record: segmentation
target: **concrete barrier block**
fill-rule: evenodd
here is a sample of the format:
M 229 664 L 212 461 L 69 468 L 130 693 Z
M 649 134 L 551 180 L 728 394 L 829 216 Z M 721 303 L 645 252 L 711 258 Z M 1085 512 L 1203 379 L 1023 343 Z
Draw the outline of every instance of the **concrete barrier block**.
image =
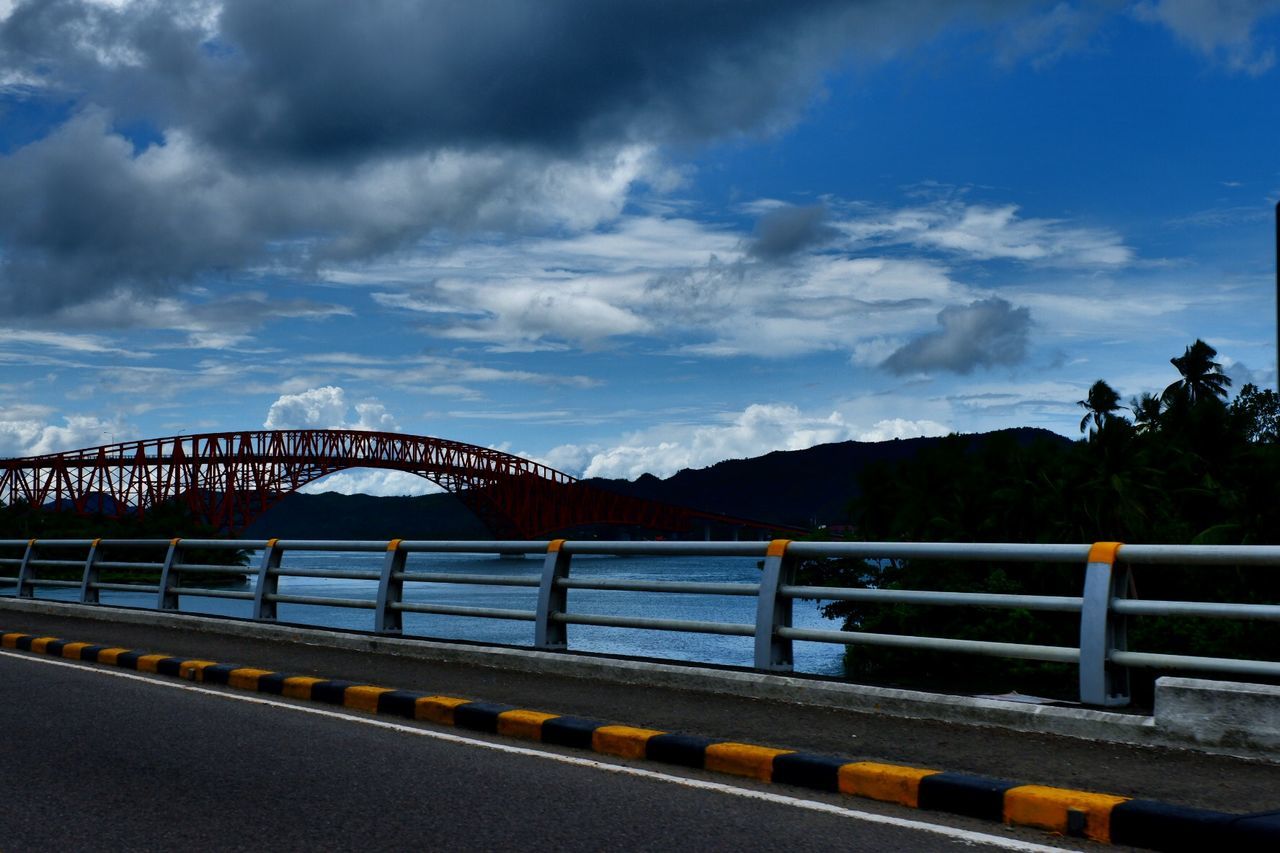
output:
M 1156 729 L 1165 734 L 1206 746 L 1269 750 L 1280 749 L 1280 686 L 1175 677 L 1161 677 L 1156 680 L 1154 703 L 1154 717 Z

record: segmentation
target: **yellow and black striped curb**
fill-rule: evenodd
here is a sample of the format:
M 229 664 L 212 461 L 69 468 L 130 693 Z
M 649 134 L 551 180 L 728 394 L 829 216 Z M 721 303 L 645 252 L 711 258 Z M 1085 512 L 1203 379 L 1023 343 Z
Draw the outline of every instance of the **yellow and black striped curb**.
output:
M 1044 829 L 1071 836 L 1161 850 L 1204 850 L 1215 844 L 1231 850 L 1280 850 L 1280 812 L 1241 815 L 1055 787 L 1024 785 L 994 778 L 849 759 L 615 724 L 466 699 L 307 676 L 292 676 L 266 670 L 18 633 L 2 633 L 0 647 L 137 670 L 209 684 L 342 706 L 350 709 L 441 724 L 632 759 L 642 759 L 979 818 Z

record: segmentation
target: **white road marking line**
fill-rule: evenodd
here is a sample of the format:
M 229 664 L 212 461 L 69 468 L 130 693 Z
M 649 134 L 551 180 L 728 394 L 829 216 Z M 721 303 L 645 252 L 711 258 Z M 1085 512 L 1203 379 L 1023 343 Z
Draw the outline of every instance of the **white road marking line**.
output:
M 295 704 L 264 698 L 260 695 L 209 689 L 191 684 L 117 670 L 19 652 L 0 650 L 0 656 L 36 663 L 72 668 L 84 672 L 144 682 L 156 686 L 184 690 L 220 698 L 269 706 L 338 719 L 457 744 L 549 760 L 565 764 L 647 779 L 839 816 L 862 821 L 940 835 L 969 844 L 981 844 L 1030 853 L 1063 849 L 937 824 L 885 815 L 769 792 L 741 788 L 721 783 L 676 776 L 647 769 L 607 763 L 591 759 L 472 738 L 393 722 L 373 716 L 359 716 L 307 705 Z

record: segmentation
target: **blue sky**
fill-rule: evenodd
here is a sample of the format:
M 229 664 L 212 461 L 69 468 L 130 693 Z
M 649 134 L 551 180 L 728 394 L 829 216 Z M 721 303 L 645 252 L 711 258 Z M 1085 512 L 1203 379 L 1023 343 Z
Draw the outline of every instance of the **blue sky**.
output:
M 1104 377 L 1126 398 L 1165 387 L 1176 375 L 1167 361 L 1199 336 L 1214 345 L 1236 384 L 1276 385 L 1273 207 L 1280 194 L 1280 1 L 1256 0 L 1109 2 L 471 2 L 0 0 L 0 455 L 18 456 L 170 434 L 263 428 L 352 427 L 441 436 L 529 455 L 573 474 L 631 477 L 829 441 L 874 440 L 1033 425 L 1076 436 L 1087 386 Z M 314 487 L 405 494 L 432 486 L 385 472 L 347 472 Z

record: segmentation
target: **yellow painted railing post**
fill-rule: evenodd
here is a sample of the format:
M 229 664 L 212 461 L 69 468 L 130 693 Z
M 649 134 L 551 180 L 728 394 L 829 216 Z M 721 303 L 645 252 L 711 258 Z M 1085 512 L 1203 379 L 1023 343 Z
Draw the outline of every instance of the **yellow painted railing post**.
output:
M 1081 614 L 1079 676 L 1080 701 L 1086 704 L 1105 706 L 1127 705 L 1130 701 L 1128 671 L 1109 662 L 1111 651 L 1126 648 L 1124 617 L 1113 610 L 1113 599 L 1124 597 L 1128 586 L 1128 569 L 1115 566 L 1122 542 L 1098 542 L 1091 547 L 1087 560 Z
M 276 572 L 280 566 L 284 550 L 278 546 L 278 539 L 273 538 L 268 541 L 263 554 L 255 588 L 254 609 L 254 619 L 273 621 L 277 618 L 277 604 L 274 598 L 278 591 L 279 576 Z
M 180 563 L 182 558 L 181 538 L 172 538 L 170 542 L 161 571 L 156 608 L 160 610 L 179 610 L 179 595 L 174 591 L 179 585 L 180 571 L 174 568 L 176 563 Z
M 792 640 L 778 636 L 778 629 L 792 626 L 792 601 L 780 594 L 781 587 L 791 582 L 793 563 L 786 553 L 791 540 L 775 539 L 768 546 L 761 576 L 757 610 L 754 653 L 754 665 L 756 669 L 776 671 L 792 671 L 793 665 Z
M 83 572 L 80 596 L 80 603 L 100 603 L 100 592 L 97 586 L 99 579 L 99 571 L 96 565 L 99 559 L 101 539 L 94 539 L 87 555 Z
M 16 582 L 15 596 L 22 598 L 34 597 L 34 590 L 30 583 L 33 573 L 34 567 L 32 563 L 35 553 L 37 540 L 33 538 L 28 541 L 19 569 Z
M 565 540 L 557 538 L 548 544 L 539 591 L 535 622 L 535 647 L 546 650 L 567 650 L 567 625 L 555 618 L 567 611 L 567 589 L 557 582 L 569 576 L 571 556 L 563 547 Z
M 378 588 L 375 612 L 375 632 L 397 634 L 402 632 L 402 612 L 397 606 L 402 602 L 404 581 L 403 576 L 407 555 L 400 547 L 402 539 L 393 539 L 388 543 Z

